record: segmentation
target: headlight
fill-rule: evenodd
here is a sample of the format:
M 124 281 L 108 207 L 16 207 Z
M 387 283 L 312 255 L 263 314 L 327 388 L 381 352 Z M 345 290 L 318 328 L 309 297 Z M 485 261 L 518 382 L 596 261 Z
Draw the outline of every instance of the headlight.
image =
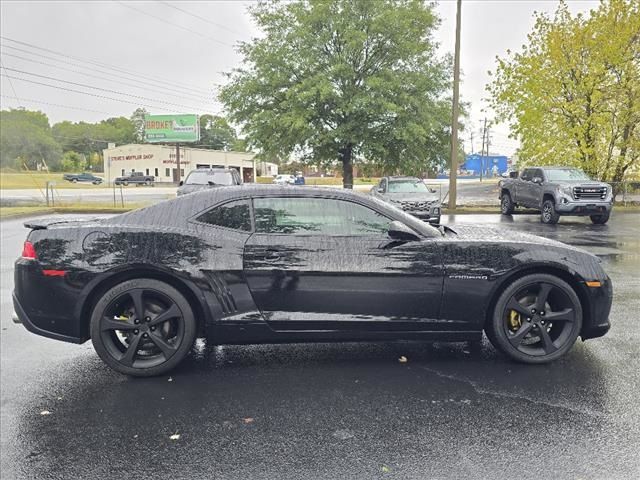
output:
M 573 188 L 570 186 L 560 186 L 556 187 L 556 188 L 559 193 L 560 193 L 570 197 L 573 197 Z

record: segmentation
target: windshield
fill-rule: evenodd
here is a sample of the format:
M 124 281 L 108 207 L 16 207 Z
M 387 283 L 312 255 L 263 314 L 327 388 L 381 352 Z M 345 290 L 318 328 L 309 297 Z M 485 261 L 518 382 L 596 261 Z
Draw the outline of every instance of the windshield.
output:
M 218 185 L 234 185 L 233 178 L 231 172 L 217 171 L 203 171 L 199 172 L 191 172 L 188 176 L 185 182 L 186 185 L 209 185 L 211 183 Z
M 416 179 L 410 179 L 412 180 L 397 181 L 393 181 L 389 182 L 388 193 L 428 193 L 430 192 L 426 185 L 420 180 Z
M 548 181 L 554 182 L 557 181 L 587 181 L 592 180 L 586 173 L 580 170 L 576 169 L 550 169 L 545 171 Z

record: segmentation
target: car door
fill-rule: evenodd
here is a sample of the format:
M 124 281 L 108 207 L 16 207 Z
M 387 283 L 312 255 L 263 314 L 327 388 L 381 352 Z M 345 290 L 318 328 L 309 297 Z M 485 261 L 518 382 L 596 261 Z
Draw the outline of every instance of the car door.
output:
M 267 322 L 276 330 L 426 330 L 439 328 L 438 316 L 443 284 L 443 270 L 436 242 L 429 239 L 411 242 L 393 242 L 386 233 L 391 219 L 368 207 L 351 201 L 316 197 L 282 197 L 254 198 L 255 233 L 245 242 L 244 273 L 255 302 Z
M 532 183 L 531 181 L 533 173 L 533 169 L 528 168 L 523 170 L 523 171 L 517 186 L 517 203 L 522 206 L 528 207 L 532 207 L 532 188 L 531 190 Z
M 544 187 L 544 183 L 546 179 L 543 170 L 539 168 L 534 169 L 532 179 L 532 205 L 540 210 L 542 206 L 542 202 Z M 533 182 L 534 178 L 540 178 L 540 183 Z

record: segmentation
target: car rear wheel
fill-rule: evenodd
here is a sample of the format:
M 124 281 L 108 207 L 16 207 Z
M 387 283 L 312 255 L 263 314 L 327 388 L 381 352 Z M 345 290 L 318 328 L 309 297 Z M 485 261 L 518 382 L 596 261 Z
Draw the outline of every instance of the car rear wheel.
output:
M 581 331 L 582 323 L 582 308 L 578 296 L 571 286 L 561 279 L 550 274 L 532 274 L 521 278 L 510 284 L 500 296 L 496 303 L 493 315 L 486 328 L 487 335 L 494 346 L 513 359 L 521 362 L 534 364 L 545 363 L 558 359 L 570 350 Z
M 195 340 L 197 328 L 192 308 L 180 292 L 166 283 L 152 279 L 134 279 L 122 283 L 105 292 L 94 308 L 91 320 L 91 336 L 94 347 L 101 359 L 114 370 L 131 376 L 151 376 L 165 373 L 177 366 L 187 355 Z
M 600 225 L 606 224 L 610 217 L 610 213 L 605 213 L 607 214 L 597 215 L 591 215 L 590 218 L 593 224 Z
M 509 215 L 513 213 L 515 208 L 509 193 L 504 193 L 501 199 L 501 213 L 504 215 Z
M 123 181 L 121 184 L 124 186 L 128 186 L 129 182 L 127 181 Z
M 546 199 L 543 203 L 541 215 L 541 219 L 542 223 L 547 224 L 556 224 L 559 220 L 559 215 L 556 211 L 554 202 L 550 199 Z
M 151 185 L 151 181 L 149 180 L 145 180 L 145 184 L 146 186 L 150 186 Z
M 74 178 L 70 181 L 73 183 L 77 183 L 78 181 L 78 179 L 76 178 Z

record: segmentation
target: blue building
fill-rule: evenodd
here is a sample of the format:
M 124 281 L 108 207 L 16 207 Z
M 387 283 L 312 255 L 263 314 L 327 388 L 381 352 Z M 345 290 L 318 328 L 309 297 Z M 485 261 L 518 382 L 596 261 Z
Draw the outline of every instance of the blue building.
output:
M 494 155 L 484 156 L 477 154 L 471 154 L 466 156 L 464 164 L 460 166 L 461 170 L 465 170 L 473 176 L 479 176 L 482 170 L 482 177 L 491 177 L 494 173 L 494 166 L 497 167 L 497 174 L 499 175 L 507 171 L 508 166 L 507 157 L 505 156 L 498 156 Z

